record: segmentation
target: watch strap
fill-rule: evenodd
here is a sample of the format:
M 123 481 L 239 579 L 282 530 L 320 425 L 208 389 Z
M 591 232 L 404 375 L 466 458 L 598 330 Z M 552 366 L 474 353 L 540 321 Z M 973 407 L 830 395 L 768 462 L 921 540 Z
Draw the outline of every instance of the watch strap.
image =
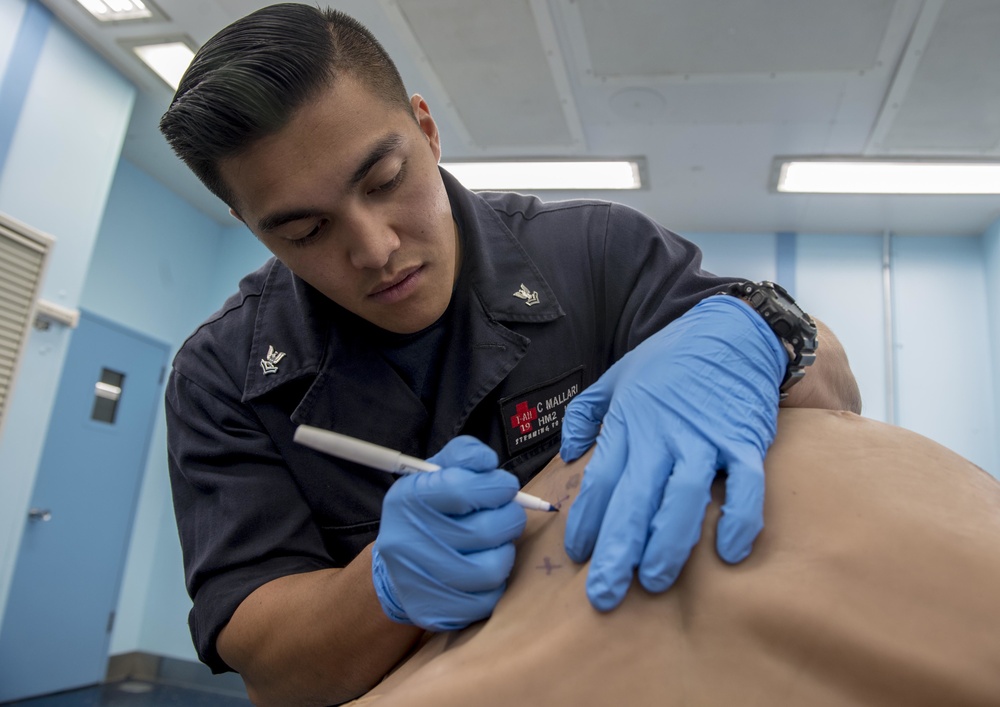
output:
M 814 363 L 818 344 L 818 331 L 814 320 L 798 306 L 794 299 L 784 288 L 771 281 L 754 282 L 744 281 L 731 284 L 725 293 L 743 299 L 762 317 L 785 347 L 789 354 L 789 361 L 780 388 L 782 400 L 789 389 L 805 376 L 805 367 Z

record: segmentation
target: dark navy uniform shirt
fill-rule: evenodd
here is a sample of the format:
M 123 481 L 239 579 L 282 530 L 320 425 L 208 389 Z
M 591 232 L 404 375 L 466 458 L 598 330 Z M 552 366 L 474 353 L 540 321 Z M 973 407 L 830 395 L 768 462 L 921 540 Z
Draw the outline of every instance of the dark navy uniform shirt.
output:
M 495 448 L 504 467 L 526 482 L 557 453 L 565 405 L 621 356 L 701 300 L 732 282 L 701 271 L 699 249 L 635 211 L 614 203 L 581 200 L 549 203 L 514 193 L 472 194 L 442 171 L 460 233 L 462 263 L 437 361 L 440 372 L 432 405 L 426 405 L 378 348 L 367 324 L 321 295 L 274 258 L 242 281 L 238 292 L 185 342 L 175 358 L 166 393 L 170 474 L 192 608 L 190 626 L 198 654 L 215 672 L 229 669 L 215 650 L 215 640 L 239 604 L 260 585 L 284 575 L 346 565 L 377 536 L 382 498 L 394 477 L 320 454 L 291 441 L 298 423 L 330 429 L 421 457 L 431 456 L 458 434 L 471 434 Z

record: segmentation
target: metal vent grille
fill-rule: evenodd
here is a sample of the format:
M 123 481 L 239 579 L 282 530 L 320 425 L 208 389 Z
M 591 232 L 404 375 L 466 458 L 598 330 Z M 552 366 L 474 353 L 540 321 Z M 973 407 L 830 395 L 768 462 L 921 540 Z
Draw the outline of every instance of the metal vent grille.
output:
M 3 421 L 18 364 L 26 342 L 32 315 L 52 239 L 0 214 L 0 426 Z

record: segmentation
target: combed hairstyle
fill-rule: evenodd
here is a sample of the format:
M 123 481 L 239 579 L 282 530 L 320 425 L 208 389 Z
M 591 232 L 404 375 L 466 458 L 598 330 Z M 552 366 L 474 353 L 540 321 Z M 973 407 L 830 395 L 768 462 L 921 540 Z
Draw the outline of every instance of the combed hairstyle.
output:
M 330 86 L 342 72 L 352 75 L 388 105 L 396 105 L 410 111 L 409 99 L 398 70 L 386 51 L 367 28 L 343 12 L 295 3 L 283 3 L 262 8 L 227 26 L 200 48 L 183 77 L 169 107 L 158 126 L 173 150 L 214 194 L 235 209 L 234 197 L 220 176 L 219 161 L 239 155 L 261 138 L 274 134 L 286 125 L 295 111 Z

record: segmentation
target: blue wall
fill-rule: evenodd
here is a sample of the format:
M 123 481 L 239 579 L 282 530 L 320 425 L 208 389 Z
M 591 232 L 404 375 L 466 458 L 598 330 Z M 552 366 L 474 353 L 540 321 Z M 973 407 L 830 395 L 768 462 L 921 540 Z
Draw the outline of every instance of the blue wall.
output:
M 894 269 L 898 286 L 896 299 L 898 368 L 899 424 L 929 437 L 962 454 L 994 475 L 999 476 L 995 430 L 994 379 L 996 369 L 991 366 L 991 334 L 989 330 L 983 245 L 982 238 L 916 237 L 895 239 L 894 248 Z
M 806 306 L 808 311 L 827 324 L 838 337 L 845 349 L 862 393 L 864 415 L 887 422 L 885 387 L 886 376 L 884 336 L 882 309 L 882 238 L 877 236 L 809 235 L 798 237 L 796 265 L 797 297 Z
M 43 297 L 70 308 L 80 306 L 176 347 L 233 290 L 240 275 L 258 266 L 269 255 L 243 226 L 219 226 L 120 156 L 135 89 L 57 23 L 33 0 L 0 0 L 0 109 L 17 117 L 5 138 L 0 124 L 0 209 L 58 238 L 43 291 Z M 756 279 L 793 279 L 796 296 L 805 308 L 832 327 L 846 348 L 862 390 L 865 415 L 883 420 L 887 417 L 886 379 L 891 374 L 897 384 L 899 423 L 944 443 L 994 474 L 1000 474 L 998 454 L 1000 383 L 992 373 L 1000 367 L 1000 227 L 998 223 L 980 238 L 894 236 L 892 270 L 895 286 L 895 370 L 887 371 L 882 303 L 882 236 L 805 234 L 686 234 L 704 249 L 706 269 Z M 194 657 L 185 625 L 188 606 L 167 483 L 163 418 L 157 424 L 140 496 L 111 652 L 141 651 L 183 658 Z M 0 446 L 0 609 L 4 603 L 69 331 L 56 327 L 45 332 L 33 331 Z M 24 33 L 25 18 L 35 23 L 29 37 Z
M 0 89 L 0 210 L 56 238 L 42 289 L 43 298 L 72 309 L 77 307 L 135 96 L 134 87 L 52 18 L 49 12 L 34 0 L 0 0 L 0 56 L 3 68 Z M 65 329 L 56 327 L 44 332 L 32 330 L 10 400 L 0 445 L 0 608 L 5 605 L 21 535 L 69 335 Z
M 220 303 L 235 291 L 234 283 L 238 282 L 244 275 L 257 269 L 272 255 L 242 223 L 237 222 L 234 217 L 232 226 L 223 228 L 223 235 L 219 269 L 214 279 L 214 286 L 211 296 L 213 301 Z
M 26 0 L 8 0 L 0 3 L 0 77 L 5 77 L 16 40 L 19 34 L 27 4 Z
M 222 228 L 126 160 L 122 160 L 115 177 L 81 301 L 81 306 L 176 347 L 214 308 L 212 295 L 223 244 Z M 158 416 L 148 464 L 144 476 L 111 645 L 112 654 L 141 649 L 169 656 L 194 657 L 184 621 L 189 604 L 184 590 L 179 547 L 169 507 L 164 419 Z M 147 625 L 159 622 L 147 641 Z
M 172 343 L 175 348 L 234 291 L 240 277 L 263 262 L 270 255 L 244 227 L 224 227 L 202 214 L 127 160 L 122 160 L 115 178 L 81 303 L 84 307 L 141 332 Z M 144 478 L 110 650 L 112 654 L 139 650 L 174 657 L 196 659 L 185 622 L 190 603 L 184 588 L 181 557 L 169 494 L 164 420 L 159 416 Z
M 795 297 L 809 312 L 830 326 L 843 345 L 861 389 L 864 416 L 889 422 L 886 380 L 891 375 L 895 383 L 895 423 L 920 433 L 956 451 L 1000 479 L 1000 457 L 997 403 L 1000 398 L 997 358 L 1000 347 L 1000 232 L 998 225 L 982 237 L 892 236 L 890 261 L 893 286 L 892 368 L 887 364 L 885 338 L 886 321 L 883 306 L 883 236 L 799 234 L 795 237 L 794 260 L 783 268 L 795 278 Z M 782 270 L 782 239 L 773 235 L 688 235 L 703 248 L 705 268 L 716 272 L 758 278 Z

